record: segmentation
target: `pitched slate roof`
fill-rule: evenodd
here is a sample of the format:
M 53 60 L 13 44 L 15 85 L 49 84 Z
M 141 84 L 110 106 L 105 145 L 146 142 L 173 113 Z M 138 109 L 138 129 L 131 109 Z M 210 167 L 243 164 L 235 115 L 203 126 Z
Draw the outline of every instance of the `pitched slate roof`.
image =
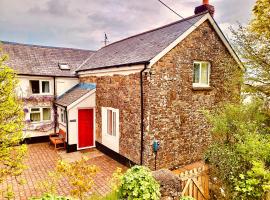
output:
M 83 71 L 113 66 L 127 65 L 129 64 L 144 63 L 149 61 L 161 52 L 180 36 L 203 17 L 208 12 L 205 12 L 200 14 L 191 16 L 191 17 L 166 25 L 162 27 L 145 32 L 116 42 L 108 45 L 104 47 L 99 50 L 89 58 L 85 62 L 77 71 Z
M 9 55 L 9 59 L 6 64 L 16 70 L 18 74 L 46 75 L 47 76 L 74 76 L 74 72 L 80 64 L 92 54 L 94 53 L 94 51 L 78 49 L 67 48 L 53 47 L 34 45 L 22 44 L 2 41 L 0 45 L 0 49 L 2 47 L 4 53 L 6 53 Z M 58 65 L 60 63 L 66 63 L 70 66 L 71 70 L 61 70 Z
M 58 97 L 55 103 L 59 105 L 66 106 L 68 106 L 92 90 L 96 88 L 96 86 L 95 84 L 83 83 L 79 83 L 62 95 Z

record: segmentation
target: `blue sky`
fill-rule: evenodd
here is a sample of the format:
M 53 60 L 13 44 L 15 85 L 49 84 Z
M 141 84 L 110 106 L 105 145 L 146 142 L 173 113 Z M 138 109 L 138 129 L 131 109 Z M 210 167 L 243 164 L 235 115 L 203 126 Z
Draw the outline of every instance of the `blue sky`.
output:
M 103 45 L 104 32 L 106 32 L 111 43 L 118 40 L 150 29 L 155 28 L 180 19 L 180 18 L 163 6 L 156 0 L 37 0 L 0 0 L 0 40 L 23 43 L 38 44 L 42 45 L 70 47 L 96 50 Z M 256 0 L 210 0 L 210 3 L 215 6 L 216 11 L 215 18 L 223 31 L 227 34 L 229 33 L 228 28 L 236 25 L 238 21 L 243 24 L 247 23 L 250 19 L 252 15 L 251 10 Z M 195 7 L 201 4 L 202 0 L 162 0 L 169 5 L 180 14 L 185 17 L 192 15 Z

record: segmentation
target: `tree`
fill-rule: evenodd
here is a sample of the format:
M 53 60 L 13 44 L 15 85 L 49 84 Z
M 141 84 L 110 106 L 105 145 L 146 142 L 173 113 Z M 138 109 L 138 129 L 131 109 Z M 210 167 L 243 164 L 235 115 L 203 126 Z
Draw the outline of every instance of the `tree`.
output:
M 16 95 L 16 89 L 18 82 L 15 72 L 10 68 L 3 63 L 8 59 L 8 56 L 2 53 L 0 56 L 0 183 L 8 176 L 14 176 L 16 177 L 21 174 L 25 167 L 23 162 L 27 149 L 25 145 L 19 145 L 22 140 L 22 131 L 24 124 L 23 120 L 24 118 L 22 106 L 21 102 Z
M 269 18 L 270 8 L 270 0 L 257 0 L 253 10 L 253 18 L 249 25 L 244 27 L 240 25 L 238 30 L 232 30 L 234 45 L 246 68 L 245 80 L 243 85 L 244 93 L 250 97 L 250 104 L 229 104 L 218 110 L 213 113 L 206 113 L 212 127 L 213 141 L 205 155 L 205 158 L 209 163 L 211 167 L 211 176 L 216 184 L 218 190 L 223 189 L 218 199 L 231 199 L 252 200 L 261 199 L 266 193 L 270 191 L 270 104 L 270 22 Z
M 245 84 L 244 88 L 246 93 L 259 97 L 265 101 L 269 108 L 270 96 L 270 22 L 269 18 L 270 8 L 270 0 L 257 0 L 253 10 L 253 18 L 249 25 L 245 27 L 239 25 L 239 30 L 232 30 L 233 35 L 233 39 L 234 45 L 244 64 L 247 69 Z
M 270 1 L 268 0 L 257 0 L 255 5 L 253 9 L 253 12 L 254 16 L 251 22 L 251 31 L 258 33 L 260 35 L 262 35 L 267 38 L 270 39 L 270 13 Z
M 212 127 L 212 131 L 213 141 L 205 155 L 205 159 L 210 165 L 211 176 L 215 182 L 224 192 L 224 199 L 243 200 L 252 200 L 261 199 L 265 193 L 270 190 L 270 140 L 269 127 L 266 122 L 269 117 L 262 112 L 262 107 L 260 102 L 253 102 L 246 105 L 237 105 L 228 104 L 224 106 L 224 108 L 212 113 L 208 112 L 206 115 Z M 220 195 L 217 199 L 221 199 Z

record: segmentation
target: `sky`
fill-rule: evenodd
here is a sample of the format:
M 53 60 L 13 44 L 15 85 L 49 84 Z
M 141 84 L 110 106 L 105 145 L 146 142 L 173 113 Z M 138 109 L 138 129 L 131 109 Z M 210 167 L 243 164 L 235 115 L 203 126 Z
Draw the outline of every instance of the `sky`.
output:
M 179 17 L 165 7 L 157 0 L 0 0 L 0 40 L 5 41 L 52 46 L 69 47 L 96 50 L 103 47 L 104 33 L 107 34 L 109 42 L 113 42 L 135 34 L 167 24 L 180 19 Z M 252 8 L 256 0 L 210 0 L 210 4 L 215 5 L 215 19 L 225 34 L 229 35 L 229 27 L 234 26 L 238 23 L 245 24 L 252 18 Z M 195 6 L 201 5 L 202 0 L 162 0 L 168 5 L 180 14 L 181 16 L 186 17 L 193 15 Z

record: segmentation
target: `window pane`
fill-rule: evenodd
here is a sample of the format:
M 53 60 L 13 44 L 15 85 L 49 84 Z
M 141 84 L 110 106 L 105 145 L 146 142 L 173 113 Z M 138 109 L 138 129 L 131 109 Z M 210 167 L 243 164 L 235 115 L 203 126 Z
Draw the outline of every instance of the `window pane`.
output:
M 194 63 L 194 67 L 193 78 L 193 83 L 199 83 L 200 71 L 200 64 L 198 63 Z
M 42 93 L 49 93 L 50 92 L 49 87 L 49 81 L 42 81 Z
M 63 123 L 66 123 L 66 112 L 67 111 L 63 110 L 63 116 L 64 114 Z
M 206 84 L 208 84 L 208 63 L 202 63 L 201 66 L 201 83 Z
M 38 108 L 31 108 L 31 112 L 39 112 L 41 110 Z
M 31 80 L 30 82 L 32 90 L 33 95 L 34 94 L 36 94 L 40 93 L 39 82 L 38 80 Z
M 49 108 L 43 108 L 43 120 L 51 120 L 51 109 Z
M 107 110 L 107 133 L 110 135 L 112 135 L 112 110 Z
M 113 136 L 116 136 L 116 112 L 113 112 Z
M 40 113 L 30 113 L 30 120 L 31 122 L 35 122 L 40 121 Z

